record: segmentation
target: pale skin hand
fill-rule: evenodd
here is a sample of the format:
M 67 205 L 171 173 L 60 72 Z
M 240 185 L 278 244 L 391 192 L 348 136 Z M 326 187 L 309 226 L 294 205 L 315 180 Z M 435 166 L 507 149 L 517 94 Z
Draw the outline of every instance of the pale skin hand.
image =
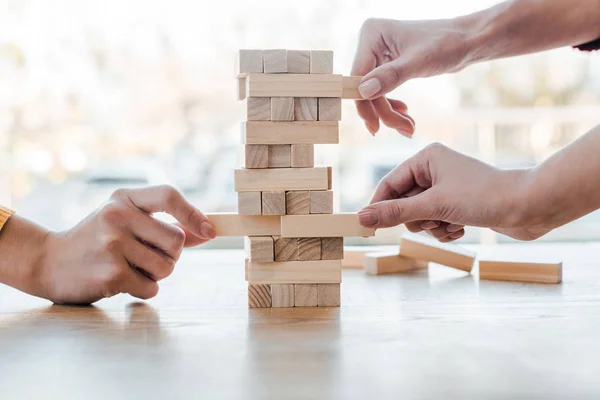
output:
M 72 229 L 59 233 L 50 232 L 16 215 L 12 217 L 0 233 L 0 281 L 30 294 L 51 300 L 56 303 L 87 304 L 121 293 L 128 293 L 138 298 L 147 299 L 155 296 L 158 291 L 158 282 L 170 275 L 184 247 L 198 245 L 215 237 L 214 228 L 203 214 L 193 206 L 174 188 L 167 186 L 157 186 L 140 189 L 124 189 L 116 191 L 108 202 Z M 179 222 L 174 225 L 153 218 L 151 214 L 157 212 L 167 212 Z

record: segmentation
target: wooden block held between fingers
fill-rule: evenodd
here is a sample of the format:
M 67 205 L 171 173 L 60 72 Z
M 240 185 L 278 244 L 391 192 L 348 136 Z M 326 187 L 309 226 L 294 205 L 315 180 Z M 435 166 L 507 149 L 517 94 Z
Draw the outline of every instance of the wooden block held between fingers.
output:
M 523 282 L 553 284 L 559 284 L 562 280 L 562 262 L 548 263 L 518 262 L 504 261 L 479 260 L 479 280 L 490 280 L 508 281 Z
M 245 150 L 244 167 L 249 169 L 262 168 L 268 168 L 268 163 L 269 149 L 267 145 L 245 145 Z
M 267 97 L 253 97 L 246 99 L 246 119 L 249 121 L 271 121 L 271 99 Z
M 295 307 L 316 307 L 318 304 L 318 291 L 317 284 L 296 284 L 294 289 L 295 293 L 295 302 L 294 300 Z
M 336 121 L 307 121 L 285 122 L 273 122 L 249 121 L 242 124 L 242 142 L 247 145 L 252 144 L 339 144 L 339 123 Z
M 267 263 L 249 262 L 248 275 L 248 282 L 254 284 L 293 284 L 316 283 L 340 283 L 342 278 L 341 273 L 341 261 L 337 260 L 320 260 L 318 261 L 299 261 L 277 262 Z
M 333 214 L 333 191 L 310 191 L 310 214 Z
M 257 74 L 251 73 L 246 76 L 246 95 L 250 97 L 334 97 L 341 98 L 342 94 L 342 75 L 326 74 Z
M 294 103 L 294 97 L 275 97 L 271 99 L 271 121 L 294 121 L 295 108 Z
M 352 236 L 365 237 L 374 235 L 375 229 L 362 227 L 359 222 L 357 213 L 338 213 L 340 214 L 302 215 L 287 215 L 281 217 L 281 237 L 343 237 Z
M 234 179 L 235 191 L 267 191 L 290 190 L 327 190 L 331 184 L 331 180 L 330 167 L 316 167 L 314 168 L 282 168 L 260 169 L 236 169 L 234 172 Z
M 233 213 L 210 213 L 206 215 L 216 229 L 217 236 L 280 236 L 281 230 L 280 216 L 253 216 L 241 215 Z
M 282 144 L 280 145 L 268 145 L 268 168 L 291 168 L 291 144 Z
M 318 102 L 317 98 L 311 97 L 295 97 L 294 100 L 294 111 L 295 109 L 294 118 L 297 121 L 318 121 Z
M 273 284 L 271 286 L 272 308 L 287 307 L 294 307 L 295 294 L 294 293 L 294 284 Z
M 363 77 L 361 76 L 344 76 L 342 79 L 342 87 L 343 85 L 342 98 L 345 99 L 363 99 L 359 92 L 358 87 Z
M 262 215 L 262 203 L 261 192 L 238 192 L 238 213 L 241 215 Z
M 310 56 L 310 74 L 333 74 L 333 51 L 327 50 L 312 50 Z
M 344 257 L 344 237 L 322 237 L 321 240 L 321 260 L 342 260 Z
M 459 246 L 441 243 L 436 240 L 413 234 L 404 234 L 401 240 L 400 249 L 400 255 L 415 259 L 432 262 L 469 272 L 471 272 L 475 259 L 476 253 L 470 251 Z
M 310 196 L 309 191 L 288 191 L 286 194 L 286 215 L 306 215 L 310 213 Z
M 314 144 L 291 144 L 291 167 L 300 168 L 310 168 L 314 167 Z
M 425 261 L 417 260 L 402 256 L 396 252 L 389 253 L 371 253 L 365 255 L 364 266 L 366 273 L 372 275 L 381 275 L 405 272 L 427 267 L 428 263 Z
M 310 74 L 310 50 L 287 50 L 287 72 L 291 74 Z
M 284 73 L 287 73 L 287 51 L 284 49 L 269 49 L 263 51 L 264 74 Z
M 248 73 L 263 73 L 263 51 L 259 49 L 241 49 L 238 54 L 238 58 L 237 71 L 238 75 Z
M 321 238 L 317 237 L 313 237 L 309 238 L 298 238 L 298 257 L 299 261 L 306 261 L 321 260 Z
M 318 294 L 318 307 L 339 307 L 341 303 L 341 299 L 340 284 L 317 284 Z
M 282 191 L 278 192 L 270 191 L 262 192 L 262 215 L 286 215 L 286 193 Z
M 267 284 L 260 284 L 256 285 L 248 284 L 248 306 L 251 308 L 272 308 L 271 293 L 271 285 Z
M 274 243 L 275 257 L 275 261 L 281 262 L 282 261 L 299 261 L 298 252 L 299 249 L 298 244 L 298 238 L 289 238 L 273 237 Z
M 342 118 L 342 100 L 339 98 L 318 98 L 318 121 L 340 121 Z
M 272 236 L 266 236 L 264 237 L 246 237 L 246 247 L 248 258 L 250 262 L 274 262 L 274 244 Z

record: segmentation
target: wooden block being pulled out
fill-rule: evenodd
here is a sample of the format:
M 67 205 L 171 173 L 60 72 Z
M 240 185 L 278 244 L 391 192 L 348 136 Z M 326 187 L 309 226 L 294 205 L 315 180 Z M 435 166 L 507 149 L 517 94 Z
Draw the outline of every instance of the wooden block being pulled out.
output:
M 248 306 L 251 308 L 269 308 L 272 306 L 271 293 L 271 285 L 265 284 L 256 285 L 248 284 Z
M 270 191 L 293 190 L 328 190 L 331 186 L 331 167 L 316 167 L 314 168 L 283 168 L 261 169 L 236 169 L 234 173 L 234 184 L 236 192 L 245 191 Z
M 524 262 L 501 261 L 479 260 L 479 280 L 491 280 L 508 281 L 536 283 L 557 284 L 562 281 L 562 262 L 546 263 Z
M 344 76 L 342 82 L 343 89 L 342 92 L 342 99 L 363 99 L 358 90 L 358 87 L 363 77 L 361 76 Z
M 341 261 L 337 260 L 321 260 L 317 261 L 296 261 L 263 263 L 250 261 L 248 265 L 248 282 L 252 284 L 293 284 L 320 283 L 340 283 L 342 278 L 341 271 Z
M 341 98 L 343 85 L 342 80 L 342 75 L 330 74 L 267 74 L 259 74 L 251 73 L 246 76 L 246 95 L 250 97 L 334 97 Z
M 215 228 L 217 236 L 280 236 L 281 228 L 280 216 L 257 216 L 241 215 L 233 213 L 215 213 L 206 215 Z
M 436 240 L 413 234 L 404 234 L 401 240 L 400 249 L 400 255 L 414 259 L 432 262 L 469 272 L 471 272 L 475 259 L 476 253 L 470 251 L 459 246 L 455 245 L 440 243 Z
M 358 217 L 356 213 L 341 213 L 337 214 L 286 215 L 281 217 L 281 237 L 345 237 L 354 236 L 363 237 L 374 236 L 375 229 L 362 227 L 359 222 Z
M 417 260 L 403 256 L 394 251 L 390 253 L 373 253 L 365 254 L 364 263 L 364 267 L 367 274 L 374 275 L 381 275 L 405 272 L 427 267 L 427 261 Z
M 248 121 L 241 124 L 242 134 L 242 142 L 247 145 L 274 144 L 339 144 L 339 121 L 305 121 L 283 122 L 257 121 Z

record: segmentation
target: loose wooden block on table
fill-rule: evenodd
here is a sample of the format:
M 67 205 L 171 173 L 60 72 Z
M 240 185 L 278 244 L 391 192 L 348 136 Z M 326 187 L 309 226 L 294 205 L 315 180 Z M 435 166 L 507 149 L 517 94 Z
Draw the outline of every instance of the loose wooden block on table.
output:
M 317 98 L 309 97 L 295 97 L 294 100 L 294 119 L 298 121 L 318 121 L 318 102 Z
M 261 169 L 236 169 L 234 173 L 234 181 L 235 191 L 266 191 L 289 190 L 328 190 L 331 186 L 331 167 L 316 167 L 314 168 L 283 168 Z
M 339 98 L 318 98 L 318 120 L 323 121 L 340 121 L 342 117 L 342 100 Z
M 333 51 L 327 50 L 312 50 L 310 56 L 310 74 L 333 74 Z
M 246 99 L 246 119 L 249 121 L 271 121 L 271 99 L 267 97 L 254 97 Z
M 299 255 L 298 238 L 282 238 L 277 236 L 273 237 L 274 243 L 275 261 L 281 262 L 282 261 L 299 261 Z
M 292 144 L 291 147 L 291 167 L 300 168 L 310 168 L 314 167 L 314 144 Z
M 252 284 L 294 284 L 317 283 L 340 283 L 342 278 L 341 271 L 341 261 L 337 260 L 321 260 L 317 261 L 295 261 L 264 263 L 250 261 L 248 265 L 248 282 Z
M 288 191 L 286 194 L 286 215 L 306 215 L 310 213 L 310 196 L 309 191 Z
M 357 213 L 341 213 L 337 214 L 286 215 L 281 217 L 281 237 L 341 237 L 354 236 L 365 237 L 374 235 L 375 229 L 362 227 L 359 222 Z
M 310 261 L 321 260 L 321 238 L 317 237 L 312 237 L 308 238 L 298 238 L 298 261 Z
M 415 259 L 432 262 L 469 272 L 471 272 L 475 259 L 476 253 L 470 251 L 459 246 L 440 243 L 436 240 L 412 234 L 404 234 L 401 240 L 400 249 L 400 255 Z
M 286 215 L 286 193 L 282 191 L 277 192 L 275 191 L 266 191 L 262 193 L 262 215 Z
M 291 167 L 291 144 L 282 144 L 280 145 L 268 145 L 268 168 L 287 168 Z
M 294 121 L 295 110 L 294 101 L 294 97 L 275 97 L 271 99 L 271 113 L 270 111 L 272 121 Z
M 294 303 L 296 307 L 316 307 L 318 304 L 318 291 L 317 284 L 296 284 L 294 289 L 295 299 Z
M 287 51 L 284 49 L 271 49 L 267 50 L 263 50 L 262 55 L 263 53 L 264 73 L 266 74 L 283 73 L 287 73 Z
M 344 257 L 344 237 L 322 237 L 321 240 L 321 260 L 342 260 Z
M 253 73 L 263 73 L 264 70 L 263 65 L 263 51 L 259 49 L 243 49 L 239 50 L 238 57 L 237 71 L 238 75 L 240 74 Z
M 266 284 L 262 284 L 256 285 L 248 284 L 248 306 L 251 308 L 268 308 L 272 307 L 271 294 L 271 285 Z
M 249 121 L 242 124 L 242 142 L 247 145 L 274 144 L 339 144 L 339 123 L 336 121 L 307 121 L 285 122 L 271 122 Z
M 479 260 L 479 279 L 490 280 L 525 282 L 536 283 L 557 284 L 562 281 L 562 262 L 546 263 L 502 261 Z
M 250 97 L 330 97 L 341 98 L 343 82 L 342 75 L 328 74 L 257 74 L 251 73 L 246 76 L 246 95 Z
M 333 214 L 333 191 L 310 191 L 310 214 Z
M 241 215 L 233 213 L 218 213 L 210 214 L 205 214 L 215 228 L 217 236 L 280 236 L 281 228 L 280 216 L 253 216 Z
M 386 253 L 370 253 L 365 255 L 364 266 L 366 273 L 372 275 L 379 275 L 405 272 L 427 267 L 428 263 L 425 261 L 417 260 L 402 256 L 397 252 L 390 252 Z
M 310 50 L 287 50 L 287 72 L 291 74 L 310 74 Z
M 363 77 L 361 76 L 344 76 L 342 79 L 342 87 L 343 85 L 342 94 L 342 99 L 363 99 L 359 92 L 358 87 Z
M 341 297 L 340 284 L 321 284 L 321 283 L 317 285 L 318 293 L 318 307 L 339 307 L 341 303 Z
M 294 291 L 294 284 L 271 284 L 271 289 L 272 307 L 276 308 L 283 307 L 294 307 L 294 302 L 295 298 Z
M 261 192 L 238 192 L 238 213 L 241 215 L 262 215 L 262 199 Z
M 274 244 L 272 236 L 258 237 L 250 237 L 246 237 L 245 241 L 246 245 L 245 245 L 248 256 L 250 262 L 274 262 Z
M 244 167 L 249 169 L 260 168 L 268 168 L 269 154 L 269 149 L 267 145 L 258 145 L 250 144 L 245 146 Z
M 365 255 L 374 251 L 370 249 L 358 250 L 348 250 L 344 249 L 344 257 L 342 260 L 342 267 L 346 269 L 364 269 Z

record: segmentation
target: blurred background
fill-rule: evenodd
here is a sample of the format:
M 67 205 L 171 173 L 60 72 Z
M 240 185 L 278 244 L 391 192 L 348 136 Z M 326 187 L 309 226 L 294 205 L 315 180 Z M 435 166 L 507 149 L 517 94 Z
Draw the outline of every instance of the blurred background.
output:
M 240 163 L 239 124 L 244 118 L 242 104 L 236 101 L 235 58 L 239 48 L 333 49 L 335 53 L 335 72 L 349 74 L 359 29 L 365 18 L 423 19 L 444 18 L 475 11 L 497 3 L 489 0 L 421 0 L 417 2 L 377 0 L 305 0 L 298 2 L 275 0 L 242 1 L 168 0 L 0 0 L 0 202 L 52 229 L 67 229 L 104 202 L 116 188 L 169 183 L 179 188 L 195 205 L 207 212 L 236 211 L 236 196 L 233 191 L 233 169 Z M 456 74 L 408 82 L 393 94 L 407 103 L 417 123 L 417 132 L 411 141 L 385 128 L 373 139 L 358 118 L 351 100 L 345 103 L 340 146 L 317 146 L 318 163 L 335 166 L 334 187 L 338 211 L 356 211 L 366 204 L 377 182 L 392 168 L 429 143 L 437 140 L 461 151 L 507 169 L 535 165 L 600 122 L 600 57 L 565 48 L 542 54 L 476 65 Z M 600 213 L 594 213 L 540 239 L 556 241 L 600 240 Z M 469 229 L 462 242 L 488 242 L 508 240 L 485 230 Z M 376 237 L 378 244 L 397 243 L 397 230 Z M 242 242 L 219 240 L 209 246 L 234 246 Z

